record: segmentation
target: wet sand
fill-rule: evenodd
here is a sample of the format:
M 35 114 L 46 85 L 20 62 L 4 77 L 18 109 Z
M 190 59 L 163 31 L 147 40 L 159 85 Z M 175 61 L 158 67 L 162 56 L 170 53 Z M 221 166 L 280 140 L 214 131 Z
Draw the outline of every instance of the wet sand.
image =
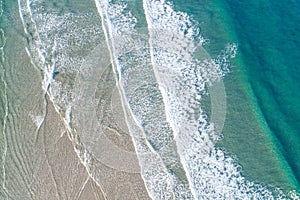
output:
M 84 147 L 82 143 L 74 144 L 76 142 L 69 140 L 73 133 L 69 133 L 65 125 L 61 116 L 56 112 L 52 103 L 42 90 L 41 85 L 42 80 L 41 71 L 33 66 L 24 48 L 26 40 L 16 32 L 12 31 L 5 34 L 12 36 L 7 38 L 5 52 L 6 56 L 4 78 L 6 86 L 5 91 L 8 109 L 5 126 L 3 131 L 4 143 L 1 147 L 1 153 L 3 153 L 3 160 L 1 160 L 3 172 L 1 176 L 1 198 L 18 200 L 29 199 L 80 199 L 84 200 L 103 199 L 149 199 L 144 183 L 139 173 L 128 173 L 108 166 L 104 163 L 92 157 L 88 167 L 84 166 L 75 151 L 74 146 L 79 149 Z M 121 110 L 116 108 L 114 117 L 105 117 L 106 124 L 103 124 L 103 129 L 109 141 L 129 151 L 134 152 L 131 138 L 128 133 L 124 133 L 129 130 L 125 127 L 122 131 L 108 124 L 118 124 L 112 121 L 118 118 L 118 123 L 125 125 L 124 119 L 120 114 L 119 118 L 117 111 Z M 115 165 L 124 165 L 121 160 L 113 160 Z M 107 113 L 111 112 L 111 106 L 102 109 Z M 112 91 L 110 91 L 109 101 L 111 101 Z M 100 115 L 98 119 L 102 119 Z

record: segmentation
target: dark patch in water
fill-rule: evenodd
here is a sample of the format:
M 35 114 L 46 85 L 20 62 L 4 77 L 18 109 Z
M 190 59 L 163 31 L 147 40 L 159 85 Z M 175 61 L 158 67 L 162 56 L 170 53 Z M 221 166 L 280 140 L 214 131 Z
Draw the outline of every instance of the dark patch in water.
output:
M 53 80 L 59 73 L 60 72 L 57 71 L 53 72 L 52 76 Z

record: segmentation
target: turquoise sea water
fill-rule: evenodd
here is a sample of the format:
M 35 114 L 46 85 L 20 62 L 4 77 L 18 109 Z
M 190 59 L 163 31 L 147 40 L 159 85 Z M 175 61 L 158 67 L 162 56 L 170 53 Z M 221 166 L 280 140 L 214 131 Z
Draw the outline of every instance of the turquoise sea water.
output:
M 228 100 L 227 123 L 224 129 L 224 138 L 222 142 L 229 152 L 236 154 L 244 169 L 245 175 L 264 182 L 288 189 L 293 188 L 299 190 L 300 128 L 299 78 L 300 50 L 299 46 L 300 38 L 298 25 L 300 18 L 299 1 L 258 1 L 254 2 L 238 1 L 228 1 L 220 3 L 216 1 L 215 4 L 211 3 L 211 19 L 218 19 L 211 21 L 222 23 L 226 31 L 222 34 L 232 39 L 239 44 L 239 54 L 233 65 L 232 72 L 225 80 Z M 220 35 L 221 31 L 215 35 Z
M 6 60 L 1 59 L 0 106 L 0 150 L 1 180 L 0 199 L 12 192 L 17 182 L 9 178 L 17 174 L 25 180 L 18 182 L 21 197 L 33 175 L 25 173 L 17 167 L 32 169 L 37 166 L 26 160 L 36 147 L 32 146 L 35 128 L 44 112 L 42 83 L 47 85 L 48 95 L 52 98 L 57 110 L 70 130 L 78 130 L 77 138 L 83 137 L 84 149 L 97 159 L 101 159 L 101 148 L 98 149 L 98 129 L 80 125 L 82 114 L 88 114 L 89 102 L 93 87 L 101 82 L 104 86 L 101 90 L 109 90 L 115 86 L 107 80 L 99 80 L 95 72 L 100 65 L 115 73 L 122 96 L 122 106 L 131 111 L 126 120 L 138 154 L 143 155 L 147 152 L 155 152 L 150 158 L 139 157 L 143 179 L 150 195 L 154 199 L 168 199 L 170 194 L 180 199 L 202 199 L 206 197 L 212 199 L 255 198 L 255 194 L 262 198 L 269 197 L 266 191 L 271 191 L 272 195 L 279 193 L 278 188 L 287 194 L 292 190 L 300 192 L 300 28 L 300 2 L 291 0 L 281 1 L 260 0 L 255 2 L 228 0 L 174 0 L 168 3 L 164 1 L 117 1 L 91 0 L 86 3 L 82 1 L 30 1 L 20 0 L 19 2 L 3 1 L 3 14 L 0 23 L 8 42 L 1 52 Z M 206 89 L 218 82 L 223 82 L 226 93 L 226 103 L 222 108 L 226 115 L 220 139 L 210 129 L 204 113 L 211 117 L 212 113 L 210 100 L 214 98 Z M 198 28 L 206 40 L 196 56 L 201 60 L 194 66 L 193 44 L 203 42 L 194 31 Z M 233 56 L 225 50 L 228 44 L 237 44 L 237 55 Z M 34 106 L 28 96 L 42 99 L 40 105 Z M 99 64 L 92 59 L 98 56 L 108 56 Z M 200 61 L 212 57 L 215 62 L 209 60 L 204 66 Z M 0 48 L 5 38 L 0 34 Z M 100 105 L 101 99 L 97 99 L 96 109 Z M 18 51 L 17 59 L 13 53 Z M 93 178 L 101 181 L 97 175 Z M 216 82 L 214 75 L 219 78 Z M 147 143 L 143 143 L 145 136 Z M 106 105 L 115 105 L 110 102 Z M 195 91 L 200 93 L 195 96 Z M 102 123 L 101 116 L 98 120 Z
M 300 86 L 299 81 L 299 75 L 300 71 L 299 67 L 300 61 L 299 52 L 299 45 L 300 39 L 297 25 L 300 21 L 299 1 L 284 1 L 280 2 L 274 1 L 260 1 L 255 4 L 228 2 L 233 17 L 234 15 L 236 31 L 240 38 L 241 46 L 246 69 L 250 84 L 257 103 L 258 108 L 261 112 L 260 118 L 267 123 L 270 133 L 274 137 L 278 140 L 278 146 L 287 161 L 293 172 L 295 177 L 299 183 L 300 165 L 299 159 L 300 155 L 300 125 L 299 121 L 300 117 L 299 90 Z
M 236 33 L 239 39 L 241 58 L 245 64 L 240 66 L 245 69 L 246 81 L 249 83 L 252 97 L 259 123 L 263 124 L 265 130 L 265 134 L 269 134 L 282 157 L 284 165 L 289 171 L 288 177 L 294 177 L 292 182 L 299 191 L 300 153 L 300 122 L 299 86 L 299 75 L 300 53 L 299 45 L 300 39 L 298 25 L 300 21 L 299 1 L 267 1 L 247 2 L 227 1 Z
M 227 93 L 227 117 L 223 131 L 224 137 L 219 145 L 226 148 L 227 152 L 235 154 L 239 162 L 242 166 L 244 175 L 251 179 L 275 186 L 282 187 L 287 190 L 294 189 L 299 190 L 300 128 L 300 98 L 299 94 L 300 52 L 299 44 L 300 38 L 298 25 L 300 18 L 299 1 L 258 1 L 254 2 L 238 1 L 196 1 L 185 3 L 174 1 L 177 9 L 190 13 L 201 25 L 204 36 L 208 37 L 209 41 L 205 48 L 213 55 L 227 40 L 238 43 L 239 51 L 237 58 L 232 63 L 231 73 L 224 79 Z

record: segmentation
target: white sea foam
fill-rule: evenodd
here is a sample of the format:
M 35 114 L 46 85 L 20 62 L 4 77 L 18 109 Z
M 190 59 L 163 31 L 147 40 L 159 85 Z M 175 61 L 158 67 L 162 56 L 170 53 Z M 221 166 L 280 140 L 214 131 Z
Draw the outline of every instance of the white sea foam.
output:
M 23 24 L 24 31 L 29 41 L 29 45 L 25 49 L 30 58 L 33 65 L 41 70 L 43 75 L 42 88 L 54 104 L 56 110 L 64 120 L 66 126 L 70 133 L 68 134 L 74 146 L 75 152 L 87 169 L 91 162 L 91 156 L 85 147 L 81 142 L 75 129 L 71 125 L 71 119 L 73 99 L 72 92 L 75 79 L 78 69 L 84 60 L 85 54 L 99 44 L 99 34 L 102 28 L 90 23 L 85 23 L 97 16 L 89 13 L 71 13 L 67 12 L 58 14 L 55 9 L 49 9 L 45 8 L 44 1 L 38 0 L 18 0 L 20 18 Z M 38 127 L 39 127 L 43 120 L 38 116 L 31 115 L 32 118 Z M 59 80 L 54 80 L 54 71 L 65 76 Z
M 102 26 L 110 51 L 115 73 L 119 79 L 118 88 L 122 95 L 122 102 L 127 121 L 138 155 L 143 177 L 150 195 L 154 199 L 252 199 L 272 199 L 272 193 L 261 185 L 248 181 L 241 175 L 240 168 L 231 157 L 226 156 L 222 150 L 215 147 L 214 143 L 218 135 L 214 130 L 213 124 L 209 124 L 201 106 L 202 95 L 206 93 L 205 86 L 220 80 L 228 71 L 229 60 L 236 54 L 236 45 L 228 45 L 219 57 L 211 59 L 201 47 L 205 40 L 199 33 L 199 26 L 186 13 L 175 11 L 171 3 L 164 1 L 143 1 L 144 8 L 148 26 L 149 37 L 140 33 L 136 26 L 138 18 L 134 17 L 125 3 L 114 3 L 104 0 L 95 0 L 98 11 L 102 19 Z M 93 17 L 88 15 L 78 16 L 69 13 L 58 15 L 54 12 L 45 14 L 43 10 L 42 1 L 18 0 L 20 16 L 24 27 L 24 32 L 30 36 L 30 44 L 27 50 L 33 61 L 44 72 L 43 88 L 49 95 L 54 104 L 56 109 L 64 119 L 68 129 L 76 151 L 84 165 L 88 168 L 92 161 L 92 157 L 79 141 L 76 129 L 71 126 L 72 117 L 77 116 L 73 111 L 74 96 L 80 94 L 72 94 L 73 88 L 68 84 L 54 80 L 53 73 L 57 71 L 69 74 L 78 73 L 81 65 L 85 61 L 83 56 L 69 56 L 82 47 L 94 46 L 98 38 L 93 36 L 97 34 L 102 27 L 87 26 L 84 31 L 79 31 L 76 22 Z M 188 183 L 180 180 L 177 173 L 172 173 L 168 167 L 178 164 L 183 172 L 187 174 Z M 297 198 L 297 193 L 292 192 L 288 195 Z M 284 199 L 285 195 L 279 190 L 280 198 Z M 41 120 L 33 117 L 38 126 Z M 85 42 L 84 38 L 89 38 L 89 43 Z M 74 43 L 71 49 L 69 43 Z
M 199 29 L 197 25 L 186 13 L 175 12 L 171 4 L 164 1 L 143 1 L 144 9 L 148 25 L 149 43 L 145 43 L 144 38 L 139 37 L 134 25 L 137 21 L 128 10 L 125 4 L 116 4 L 106 1 L 96 1 L 97 8 L 102 19 L 102 23 L 110 49 L 115 69 L 119 76 L 119 85 L 122 92 L 124 106 L 129 108 L 132 119 L 127 120 L 130 127 L 130 131 L 134 140 L 142 168 L 142 175 L 152 198 L 156 199 L 181 198 L 193 198 L 204 199 L 211 199 L 236 198 L 240 199 L 261 198 L 272 198 L 273 193 L 261 185 L 248 181 L 242 177 L 239 167 L 231 157 L 226 156 L 222 150 L 215 147 L 214 142 L 220 137 L 215 131 L 213 124 L 209 124 L 201 106 L 202 95 L 206 93 L 206 84 L 211 85 L 220 80 L 227 73 L 230 59 L 235 56 L 237 47 L 233 44 L 227 46 L 218 57 L 211 59 L 200 46 L 206 41 L 199 34 Z M 179 155 L 168 152 L 160 152 L 157 147 L 174 145 L 173 136 L 181 156 L 170 160 L 182 161 L 182 167 L 188 175 L 189 186 L 180 187 L 176 176 L 170 175 L 168 169 L 163 168 L 170 158 Z M 151 157 L 146 160 L 144 154 Z M 153 69 L 148 69 L 150 64 Z M 164 115 L 159 111 L 165 111 Z M 159 153 L 151 155 L 155 151 Z M 285 198 L 283 194 L 279 198 Z M 150 50 L 145 49 L 146 45 Z M 176 147 L 171 149 L 176 151 Z
M 151 195 L 154 199 L 169 198 L 177 198 L 181 199 L 192 198 L 189 186 L 185 178 L 179 179 L 179 172 L 184 177 L 184 172 L 176 150 L 176 145 L 173 144 L 173 132 L 168 123 L 164 112 L 164 106 L 161 94 L 156 82 L 155 76 L 151 64 L 151 59 L 149 53 L 147 35 L 140 34 L 135 27 L 137 19 L 133 17 L 131 13 L 125 10 L 126 6 L 105 1 L 95 1 L 102 19 L 102 23 L 109 45 L 115 69 L 118 73 L 120 77 L 119 85 L 123 95 L 123 100 L 131 112 L 131 116 L 134 122 L 142 131 L 130 127 L 130 131 L 135 143 L 142 169 L 142 175 L 149 190 Z M 173 165 L 173 175 L 170 171 Z M 161 188 L 156 186 L 161 184 Z M 176 165 L 178 171 L 175 170 Z
M 218 138 L 214 130 L 213 125 L 208 123 L 207 118 L 201 107 L 201 97 L 205 92 L 205 84 L 211 84 L 220 80 L 228 71 L 229 59 L 235 56 L 236 52 L 236 45 L 228 45 L 222 53 L 216 59 L 211 59 L 203 53 L 202 57 L 196 57 L 198 45 L 203 43 L 204 39 L 199 36 L 198 29 L 189 16 L 184 13 L 174 11 L 172 5 L 168 2 L 162 0 L 158 1 L 144 0 L 144 8 L 149 29 L 153 67 L 157 73 L 159 83 L 164 99 L 167 114 L 169 121 L 177 134 L 177 143 L 183 162 L 184 167 L 189 175 L 189 180 L 193 188 L 194 195 L 199 199 L 248 199 L 253 198 L 258 199 L 273 198 L 271 192 L 262 186 L 246 180 L 241 174 L 237 163 L 230 157 L 226 156 L 223 151 L 215 147 L 213 138 Z

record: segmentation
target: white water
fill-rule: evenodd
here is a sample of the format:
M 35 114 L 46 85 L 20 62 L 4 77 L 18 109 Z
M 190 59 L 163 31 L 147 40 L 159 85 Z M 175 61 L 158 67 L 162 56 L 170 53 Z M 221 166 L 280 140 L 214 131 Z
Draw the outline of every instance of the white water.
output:
M 218 136 L 215 132 L 213 125 L 208 123 L 201 107 L 201 95 L 206 94 L 205 85 L 219 81 L 228 71 L 228 60 L 235 55 L 237 47 L 230 45 L 222 52 L 218 58 L 211 59 L 204 53 L 202 58 L 195 58 L 195 54 L 205 40 L 199 35 L 197 25 L 184 13 L 174 11 L 170 3 L 162 1 L 148 1 L 144 0 L 143 4 L 149 31 L 148 45 L 141 42 L 143 47 L 149 45 L 149 52 L 138 51 L 139 54 L 129 48 L 138 48 L 134 45 L 126 49 L 129 40 L 133 45 L 136 41 L 130 41 L 131 37 L 125 34 L 136 35 L 134 27 L 136 20 L 131 13 L 125 11 L 126 6 L 115 5 L 109 2 L 95 1 L 104 23 L 103 27 L 107 34 L 108 45 L 111 49 L 113 61 L 120 77 L 119 82 L 124 94 L 124 99 L 135 117 L 135 122 L 149 134 L 144 124 L 149 123 L 155 123 L 155 128 L 149 130 L 155 133 L 145 137 L 159 147 L 163 146 L 174 145 L 172 139 L 174 138 L 178 149 L 180 154 L 171 154 L 158 153 L 163 163 L 167 156 L 179 156 L 176 161 L 182 160 L 182 167 L 188 175 L 189 187 L 177 188 L 173 184 L 178 184 L 172 182 L 170 187 L 161 186 L 163 190 L 157 189 L 157 180 L 152 171 L 142 173 L 152 197 L 156 199 L 162 199 L 170 197 L 181 198 L 213 199 L 224 198 L 229 199 L 236 198 L 240 199 L 259 198 L 272 198 L 272 193 L 260 185 L 246 180 L 241 176 L 239 167 L 232 158 L 226 156 L 222 150 L 215 148 L 214 143 Z M 147 80 L 156 82 L 158 87 L 138 92 L 138 85 L 147 85 Z M 146 96 L 150 94 L 158 103 L 165 103 L 162 107 L 155 105 Z M 140 160 L 143 169 L 150 163 L 143 161 L 141 155 Z M 131 130 L 138 149 L 139 144 L 135 132 Z M 159 128 L 161 120 L 168 124 L 161 129 Z M 161 175 L 160 179 L 166 181 L 167 175 Z M 192 194 L 185 196 L 188 188 Z M 127 51 L 135 52 L 126 57 Z M 150 63 L 152 70 L 145 69 Z M 142 61 L 138 60 L 135 56 L 142 57 Z M 143 78 L 139 79 L 139 74 L 144 74 Z M 163 139 L 155 141 L 155 137 Z M 155 108 L 157 113 L 150 111 Z M 148 112 L 151 116 L 151 120 L 149 120 Z M 171 192 L 165 190 L 173 188 Z M 166 136 L 171 138 L 164 140 Z M 160 111 L 166 112 L 162 115 Z
M 50 96 L 55 105 L 57 110 L 64 118 L 67 127 L 70 132 L 72 128 L 70 124 L 74 99 L 74 91 L 53 80 L 53 73 L 57 70 L 79 70 L 80 66 L 84 61 L 82 57 L 69 58 L 67 44 L 72 36 L 73 40 L 81 41 L 80 37 L 87 37 L 97 33 L 100 28 L 104 30 L 116 77 L 118 77 L 118 88 L 122 96 L 122 102 L 128 125 L 137 151 L 143 178 L 150 196 L 155 199 L 273 199 L 272 193 L 262 186 L 246 180 L 241 175 L 240 168 L 231 157 L 225 156 L 224 152 L 214 146 L 214 142 L 219 138 L 212 124 L 209 124 L 201 106 L 202 95 L 207 94 L 205 86 L 221 80 L 228 71 L 228 59 L 235 54 L 236 46 L 229 45 L 218 58 L 212 59 L 207 55 L 201 46 L 205 40 L 199 34 L 199 26 L 185 13 L 175 11 L 170 3 L 165 1 L 142 1 L 147 24 L 146 34 L 135 27 L 140 18 L 134 16 L 125 3 L 114 3 L 104 0 L 94 0 L 102 21 L 102 27 L 87 27 L 80 35 L 72 31 L 73 26 L 72 21 L 84 19 L 89 16 L 79 17 L 68 15 L 43 14 L 38 8 L 40 1 L 25 1 L 19 0 L 19 9 L 25 32 L 33 35 L 28 52 L 36 65 L 40 67 L 44 74 L 42 87 Z M 77 153 L 86 167 L 91 163 L 89 151 L 76 149 Z M 170 172 L 170 166 L 176 166 L 180 173 L 174 173 Z M 32 118 L 39 127 L 39 118 Z M 286 197 L 279 191 L 281 198 Z M 181 177 L 183 171 L 187 177 Z M 70 138 L 75 141 L 76 135 Z M 31 24 L 29 28 L 25 23 Z M 55 33 L 59 29 L 61 33 Z
M 155 84 L 156 81 L 150 64 L 151 62 L 147 47 L 147 42 L 144 35 L 139 34 L 135 28 L 136 19 L 132 17 L 131 13 L 126 13 L 125 8 L 122 4 L 117 5 L 103 1 L 96 1 L 97 8 L 102 18 L 102 25 L 108 41 L 115 69 L 120 75 L 119 85 L 123 95 L 123 102 L 131 111 L 131 115 L 134 122 L 129 122 L 130 125 L 137 124 L 136 128 L 131 127 L 130 131 L 135 142 L 142 169 L 142 175 L 148 188 L 152 197 L 156 199 L 161 198 L 167 199 L 170 198 L 191 198 L 187 183 L 177 184 L 178 177 L 171 175 L 167 170 L 165 165 L 170 165 L 172 164 L 181 165 L 177 155 L 166 159 L 161 155 L 170 153 L 170 150 L 162 150 L 157 148 L 164 146 L 173 139 L 172 133 L 164 117 L 164 111 L 160 93 Z M 159 101 L 151 102 L 151 98 L 155 98 Z M 186 188 L 183 190 L 177 189 L 180 187 Z M 153 118 L 153 114 L 160 118 Z M 150 126 L 155 125 L 155 128 Z M 153 119 L 158 121 L 152 121 Z
M 238 165 L 234 162 L 232 158 L 225 156 L 224 152 L 215 148 L 213 138 L 217 138 L 213 125 L 208 123 L 201 107 L 201 97 L 205 92 L 205 84 L 212 84 L 226 74 L 227 68 L 221 65 L 226 64 L 227 60 L 234 55 L 228 53 L 235 53 L 235 47 L 228 47 L 224 54 L 220 55 L 219 59 L 224 62 L 221 63 L 206 56 L 196 58 L 197 45 L 201 45 L 204 40 L 199 36 L 197 27 L 185 13 L 178 12 L 174 11 L 171 4 L 162 0 L 158 1 L 144 0 L 144 8 L 147 20 L 152 47 L 153 67 L 156 68 L 166 105 L 169 120 L 177 133 L 177 142 L 184 165 L 187 172 L 196 197 L 202 199 L 216 199 L 220 198 L 231 199 L 235 198 L 242 199 L 247 199 L 252 197 L 261 198 L 271 197 L 271 192 L 257 184 L 247 181 L 241 176 Z M 195 43 L 198 36 L 200 39 L 200 44 Z M 166 40 L 169 46 L 165 47 Z
M 87 46 L 87 51 L 96 45 L 101 28 L 87 23 L 84 29 L 77 24 L 82 24 L 95 16 L 87 14 L 73 14 L 69 13 L 61 14 L 57 14 L 55 9 L 51 12 L 45 12 L 43 1 L 39 0 L 29 1 L 31 0 L 18 0 L 20 18 L 23 24 L 25 34 L 27 34 L 29 41 L 28 47 L 24 48 L 31 59 L 32 65 L 41 70 L 43 75 L 43 79 L 41 86 L 44 91 L 49 97 L 58 113 L 63 119 L 67 128 L 70 132 L 68 135 L 73 143 L 75 151 L 93 180 L 94 178 L 89 172 L 90 157 L 89 153 L 80 142 L 73 128 L 71 128 L 71 114 L 73 101 L 72 86 L 72 81 L 76 78 L 74 76 L 84 61 L 84 53 L 81 49 Z M 68 74 L 65 78 L 66 83 L 55 81 L 53 75 L 57 71 L 63 74 Z M 45 116 L 39 116 L 35 116 L 29 113 L 37 127 L 37 132 Z M 78 55 L 73 57 L 74 52 Z M 45 115 L 46 111 L 42 112 Z

